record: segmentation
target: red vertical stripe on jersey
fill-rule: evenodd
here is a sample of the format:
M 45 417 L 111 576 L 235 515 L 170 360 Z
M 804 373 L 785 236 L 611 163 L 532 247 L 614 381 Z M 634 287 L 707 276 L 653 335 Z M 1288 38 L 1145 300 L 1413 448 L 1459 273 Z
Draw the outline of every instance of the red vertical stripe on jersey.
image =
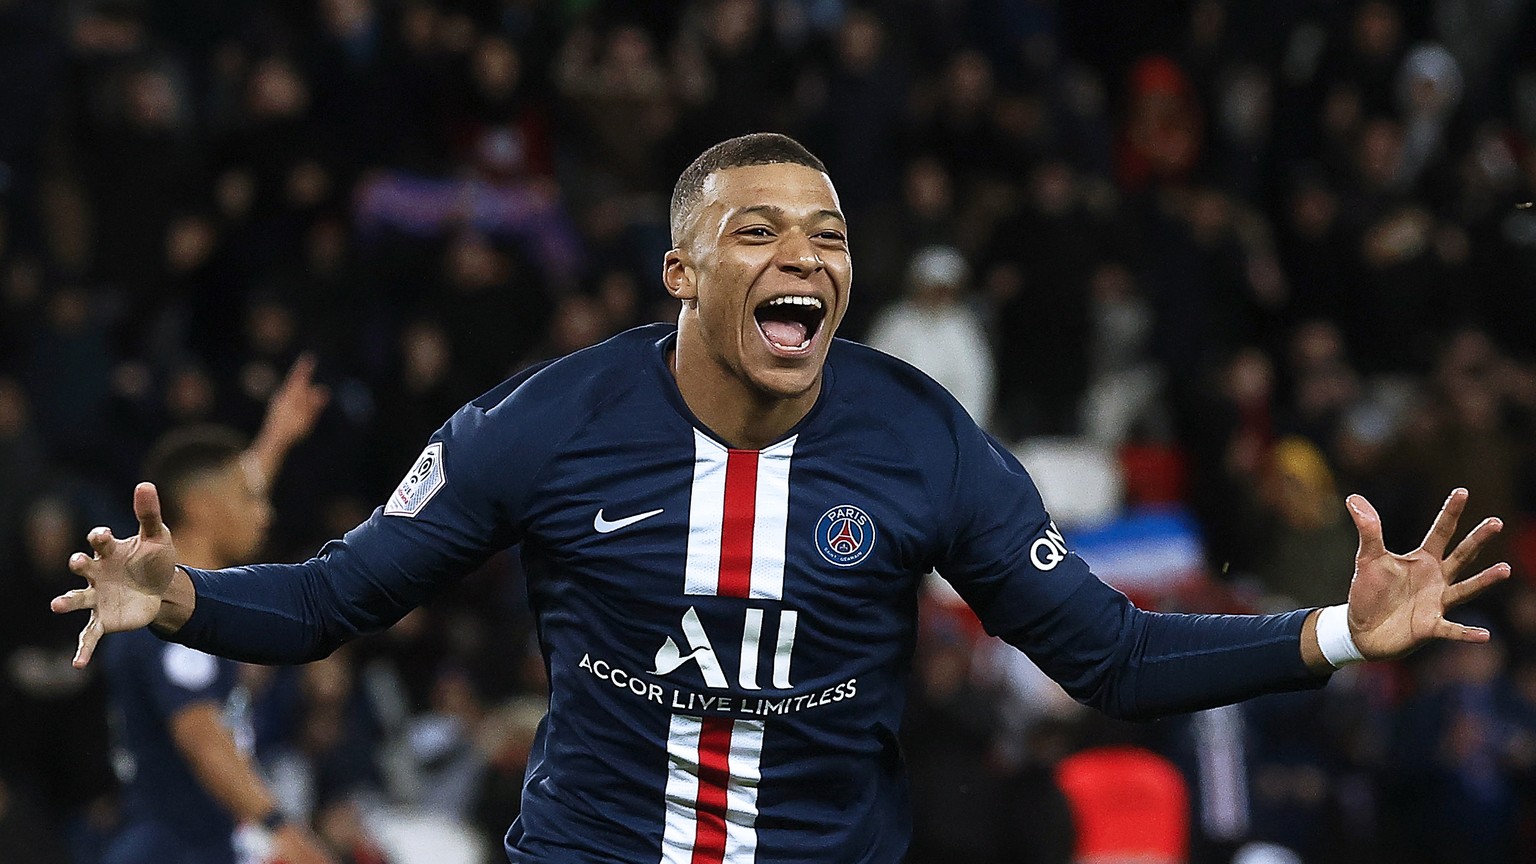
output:
M 758 465 L 758 451 L 729 450 L 725 483 L 718 590 L 718 596 L 746 598 L 750 595 Z
M 698 747 L 699 775 L 696 828 L 692 864 L 723 864 L 726 841 L 727 792 L 729 777 L 729 758 L 734 720 L 726 717 L 703 717 Z

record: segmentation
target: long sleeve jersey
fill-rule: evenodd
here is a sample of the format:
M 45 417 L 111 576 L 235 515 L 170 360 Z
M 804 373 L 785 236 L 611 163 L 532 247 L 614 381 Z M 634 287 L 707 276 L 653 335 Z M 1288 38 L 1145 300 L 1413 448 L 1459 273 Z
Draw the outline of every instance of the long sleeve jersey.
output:
M 1174 615 L 1143 611 L 1095 577 L 1054 526 L 1027 472 L 937 384 L 908 365 L 854 342 L 833 342 L 816 406 L 778 441 L 758 451 L 733 448 L 691 414 L 666 365 L 676 328 L 653 324 L 515 377 L 460 410 L 433 438 L 392 497 L 365 522 L 304 563 L 191 573 L 198 595 L 194 614 L 174 639 L 248 662 L 297 663 L 323 656 L 350 638 L 386 627 L 497 551 L 519 543 L 550 683 L 550 704 L 527 772 L 522 811 L 505 840 L 510 862 L 658 862 L 688 864 L 899 862 L 911 833 L 897 739 L 915 631 L 920 578 L 936 568 L 972 606 L 989 632 L 1024 650 L 1074 697 L 1118 717 L 1145 718 L 1322 684 L 1300 659 L 1299 639 L 1305 611 L 1271 616 Z

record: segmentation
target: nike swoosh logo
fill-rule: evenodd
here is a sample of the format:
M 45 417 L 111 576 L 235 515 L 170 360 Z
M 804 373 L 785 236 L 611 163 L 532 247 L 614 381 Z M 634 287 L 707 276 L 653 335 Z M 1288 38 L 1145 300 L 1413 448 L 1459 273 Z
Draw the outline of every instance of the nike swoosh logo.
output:
M 593 528 L 600 534 L 610 533 L 663 513 L 665 509 L 658 509 L 611 521 L 605 519 L 601 508 L 594 518 Z

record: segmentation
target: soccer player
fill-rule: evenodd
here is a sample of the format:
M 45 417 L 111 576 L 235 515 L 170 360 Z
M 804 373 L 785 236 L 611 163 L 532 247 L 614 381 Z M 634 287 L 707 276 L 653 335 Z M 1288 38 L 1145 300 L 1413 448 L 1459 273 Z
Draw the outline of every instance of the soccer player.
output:
M 247 695 L 237 682 L 238 664 L 137 630 L 116 635 L 102 643 L 115 743 L 114 764 L 122 781 L 125 824 L 103 857 L 106 864 L 234 864 L 237 860 L 236 830 L 286 864 L 327 864 L 332 860 L 307 828 L 285 819 L 252 762 Z M 305 357 L 297 363 L 270 404 L 262 431 L 248 450 L 233 430 L 203 426 L 174 431 L 159 442 L 148 457 L 145 474 L 155 481 L 166 518 L 177 527 L 179 560 L 191 566 L 217 568 L 250 561 L 263 543 L 271 515 L 266 491 L 291 446 L 306 436 L 327 397 L 323 389 L 310 384 L 314 360 Z
M 1447 622 L 1442 613 L 1508 575 L 1503 563 L 1456 581 L 1500 523 L 1486 520 L 1445 557 L 1466 493 L 1453 491 L 1421 547 L 1405 557 L 1384 551 L 1376 512 L 1358 495 L 1348 502 L 1362 541 L 1347 605 L 1266 616 L 1192 616 L 1143 612 L 1096 578 L 1053 526 L 1027 473 L 938 386 L 911 367 L 866 347 L 833 338 L 849 302 L 852 273 L 848 228 L 824 166 L 794 140 L 760 133 L 714 145 L 683 172 L 674 191 L 662 283 L 681 304 L 678 324 L 643 327 L 512 378 L 458 411 L 434 437 L 394 493 L 369 519 L 305 563 L 207 571 L 179 563 L 153 485 L 134 490 L 140 534 L 122 541 L 98 527 L 70 566 L 90 584 L 55 599 L 56 612 L 90 609 L 76 663 L 87 663 L 102 633 L 148 625 L 171 641 L 255 662 L 296 663 L 324 656 L 349 638 L 385 627 L 497 550 L 520 542 L 552 693 L 530 762 L 522 811 L 505 838 L 511 862 L 896 863 L 910 836 L 896 735 L 914 636 L 920 577 L 936 567 L 972 605 L 988 630 L 1027 652 L 1074 696 L 1119 717 L 1150 717 L 1322 684 L 1338 663 L 1400 656 L 1435 638 L 1483 642 L 1488 632 Z

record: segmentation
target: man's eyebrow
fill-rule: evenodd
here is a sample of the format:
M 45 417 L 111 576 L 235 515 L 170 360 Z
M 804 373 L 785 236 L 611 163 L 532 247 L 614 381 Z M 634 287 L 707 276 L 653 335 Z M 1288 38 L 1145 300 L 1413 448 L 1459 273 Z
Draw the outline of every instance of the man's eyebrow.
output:
M 760 204 L 744 207 L 728 214 L 728 219 L 732 219 L 750 215 L 762 215 L 777 219 L 783 219 L 786 215 L 786 211 L 777 205 L 765 204 Z M 831 218 L 846 223 L 846 217 L 836 209 L 823 208 L 816 211 L 812 215 L 816 218 Z

